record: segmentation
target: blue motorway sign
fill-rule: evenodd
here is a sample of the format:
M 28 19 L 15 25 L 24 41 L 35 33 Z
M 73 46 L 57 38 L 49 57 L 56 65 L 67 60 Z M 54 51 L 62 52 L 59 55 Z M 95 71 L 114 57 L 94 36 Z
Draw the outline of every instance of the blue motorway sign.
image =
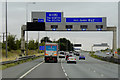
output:
M 46 12 L 46 22 L 61 22 L 61 12 Z
M 66 18 L 66 22 L 102 22 L 102 18 Z
M 44 22 L 44 19 L 38 19 L 38 22 Z
M 40 45 L 39 50 L 45 50 L 45 46 L 41 46 Z

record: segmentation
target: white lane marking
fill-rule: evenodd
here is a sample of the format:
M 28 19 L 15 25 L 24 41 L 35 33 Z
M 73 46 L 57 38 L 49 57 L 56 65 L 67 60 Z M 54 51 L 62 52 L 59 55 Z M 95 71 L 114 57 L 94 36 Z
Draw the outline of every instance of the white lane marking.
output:
M 65 75 L 66 76 L 67 76 L 66 72 Z
M 61 59 L 61 66 L 64 73 L 67 79 L 68 80 L 69 80 L 69 78 L 66 72 L 65 71 L 64 67 L 63 69 L 62 60 L 64 59 Z
M 64 70 L 63 70 L 64 72 L 66 71 Z
M 61 65 L 62 69 L 64 68 L 62 67 Z
M 33 70 L 43 63 L 42 61 L 40 64 L 39 62 L 39 64 L 35 66 L 24 74 L 20 77 L 19 76 L 20 79 L 24 77 Z M 19 79 L 18 78 L 18 80 L 19 80 Z

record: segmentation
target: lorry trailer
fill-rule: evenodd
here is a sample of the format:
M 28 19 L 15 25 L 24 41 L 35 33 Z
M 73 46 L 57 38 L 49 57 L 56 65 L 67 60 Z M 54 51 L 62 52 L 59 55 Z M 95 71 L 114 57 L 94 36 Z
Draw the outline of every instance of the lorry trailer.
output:
M 52 62 L 57 63 L 58 61 L 58 44 L 56 43 L 45 43 L 45 54 L 44 52 L 45 55 L 44 60 L 45 58 L 45 62 Z

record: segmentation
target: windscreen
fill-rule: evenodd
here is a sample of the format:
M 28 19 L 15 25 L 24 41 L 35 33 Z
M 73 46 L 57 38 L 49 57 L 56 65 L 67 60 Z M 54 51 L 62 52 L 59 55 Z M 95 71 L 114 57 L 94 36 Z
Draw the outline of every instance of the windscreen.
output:
M 60 54 L 64 55 L 64 52 L 60 52 Z
M 46 54 L 51 55 L 57 54 L 57 46 L 52 46 L 54 45 L 50 46 L 52 45 L 46 45 Z

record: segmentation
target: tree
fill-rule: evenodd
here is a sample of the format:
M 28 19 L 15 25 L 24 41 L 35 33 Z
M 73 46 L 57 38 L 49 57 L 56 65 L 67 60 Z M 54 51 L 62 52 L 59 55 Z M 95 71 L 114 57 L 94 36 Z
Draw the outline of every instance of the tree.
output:
M 49 43 L 53 42 L 48 38 L 50 37 L 44 37 L 41 39 L 41 43 L 44 42 L 51 42 Z
M 35 49 L 38 49 L 38 41 L 36 39 L 35 45 Z
M 73 45 L 70 41 L 65 38 L 60 38 L 57 42 L 59 45 L 59 50 L 62 51 L 73 51 Z
M 120 48 L 117 49 L 118 55 L 120 55 Z
M 21 48 L 21 38 L 19 41 L 18 39 L 16 40 L 15 41 L 16 35 L 8 35 L 8 40 L 7 38 L 8 46 L 7 45 L 8 51 L 12 50 L 16 50 Z M 6 47 L 6 40 L 3 44 L 2 42 L 2 48 L 5 49 Z
M 45 42 L 43 42 L 39 44 L 41 45 L 39 46 L 45 46 Z
M 28 45 L 28 49 L 31 50 L 35 50 L 35 45 L 34 40 L 30 40 Z
M 16 49 L 20 49 L 21 47 L 21 38 L 19 41 L 17 38 L 16 43 Z
M 8 45 L 9 49 L 7 50 L 16 50 L 15 41 L 15 37 L 17 36 L 13 35 L 8 35 Z
M 4 43 L 2 43 L 2 48 L 5 49 L 6 48 L 6 44 Z

